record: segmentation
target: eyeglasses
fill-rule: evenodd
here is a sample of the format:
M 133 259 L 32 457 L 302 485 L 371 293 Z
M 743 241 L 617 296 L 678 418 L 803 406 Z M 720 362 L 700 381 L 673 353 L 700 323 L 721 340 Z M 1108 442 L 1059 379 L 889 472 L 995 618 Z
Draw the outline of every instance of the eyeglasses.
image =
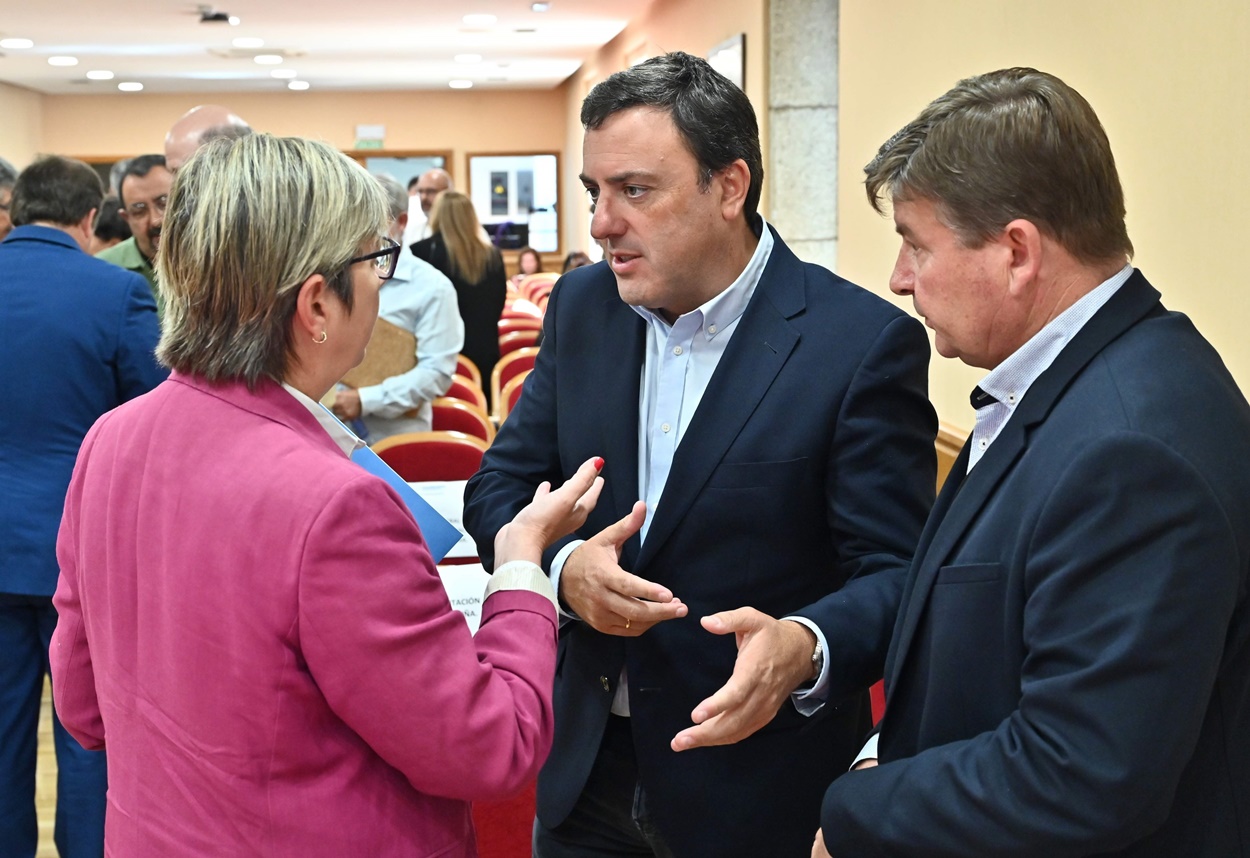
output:
M 390 280 L 394 275 L 401 250 L 401 245 L 389 238 L 383 238 L 384 247 L 377 251 L 350 259 L 348 263 L 349 266 L 357 262 L 373 260 L 375 274 L 382 280 Z
M 149 205 L 144 202 L 136 202 L 126 206 L 125 210 L 130 217 L 138 219 L 147 216 L 149 209 Z M 152 201 L 151 208 L 161 213 L 165 212 L 168 202 L 168 195 L 161 195 Z

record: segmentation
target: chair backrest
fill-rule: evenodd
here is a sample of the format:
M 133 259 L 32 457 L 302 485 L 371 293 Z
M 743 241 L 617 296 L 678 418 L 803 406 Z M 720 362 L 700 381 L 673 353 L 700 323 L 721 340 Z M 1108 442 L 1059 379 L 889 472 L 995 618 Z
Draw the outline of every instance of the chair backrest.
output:
M 532 370 L 526 370 L 516 375 L 504 386 L 500 397 L 502 404 L 498 412 L 500 425 L 515 407 L 521 396 L 524 382 Z
M 473 361 L 463 354 L 457 355 L 457 366 L 454 373 L 472 380 L 480 387 L 482 387 L 482 375 L 480 370 Z
M 482 456 L 488 446 L 485 440 L 457 431 L 432 431 L 397 434 L 384 439 L 372 447 L 373 451 L 405 481 L 439 481 L 466 480 L 472 477 L 480 467 Z
M 458 375 L 453 375 L 451 385 L 444 394 L 444 398 L 451 398 L 467 402 L 480 410 L 483 414 L 487 413 L 486 397 L 481 385 L 468 378 Z
M 492 441 L 495 434 L 494 425 L 480 409 L 462 400 L 448 397 L 439 397 L 432 401 L 432 431 L 457 431 L 477 437 L 488 442 Z
M 541 306 L 554 287 L 554 283 L 538 284 L 531 288 L 527 296 L 529 300 Z
M 510 303 L 506 303 L 500 319 L 541 319 L 543 312 L 541 308 L 536 304 L 526 299 L 519 299 Z
M 500 422 L 504 413 L 502 391 L 516 375 L 533 369 L 536 357 L 539 351 L 538 347 L 527 347 L 514 350 L 502 355 L 492 371 L 491 386 L 491 398 L 496 422 Z
M 499 336 L 499 348 L 501 357 L 522 348 L 535 347 L 541 331 L 537 330 L 521 330 Z
M 518 331 L 541 330 L 543 324 L 541 316 L 528 316 L 522 317 L 514 316 L 500 317 L 497 323 L 498 334 L 501 336 Z
M 561 275 L 554 272 L 537 272 L 522 279 L 517 288 L 518 293 L 522 297 L 534 300 L 530 293 L 534 288 L 544 286 L 549 287 L 554 285 Z

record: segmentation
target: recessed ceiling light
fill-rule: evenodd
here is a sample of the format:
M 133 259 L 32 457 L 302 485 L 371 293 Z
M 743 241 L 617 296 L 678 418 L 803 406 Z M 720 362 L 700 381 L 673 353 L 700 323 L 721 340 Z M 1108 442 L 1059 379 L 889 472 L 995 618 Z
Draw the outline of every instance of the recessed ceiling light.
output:
M 302 91 L 307 90 L 311 87 L 309 81 L 297 80 L 290 80 L 287 85 L 289 90 Z
M 130 81 L 124 81 L 117 84 L 117 88 L 121 91 L 126 92 L 135 92 L 142 91 L 144 87 L 142 83 Z
M 481 62 L 483 58 L 481 54 L 467 53 L 463 54 L 457 54 L 454 58 L 457 63 L 472 64 Z
M 33 40 L 22 38 L 6 38 L 0 40 L 0 48 L 17 50 L 22 49 L 28 49 L 34 46 Z
M 237 26 L 241 24 L 241 19 L 237 16 L 230 15 L 227 20 L 231 26 Z
M 462 20 L 464 24 L 472 27 L 488 27 L 494 25 L 497 21 L 497 16 L 490 14 L 470 14 L 463 16 Z
M 92 70 L 86 72 L 86 77 L 91 80 L 98 80 L 103 81 L 112 80 L 115 76 L 113 72 L 106 70 Z
M 257 37 L 239 37 L 232 40 L 233 47 L 243 49 L 260 48 L 264 46 L 264 40 Z
M 283 63 L 283 56 L 276 54 L 262 54 L 254 56 L 254 62 L 258 64 L 267 65 L 277 65 Z
M 51 56 L 47 61 L 50 65 L 62 67 L 68 67 L 77 65 L 79 61 L 77 58 L 70 56 Z
M 531 4 L 531 10 L 538 13 L 549 11 L 551 3 L 547 2 L 535 2 Z
M 449 81 L 448 86 L 453 89 L 467 89 L 472 88 L 474 82 L 464 79 L 454 79 Z
M 273 78 L 282 79 L 291 79 L 297 77 L 298 74 L 296 70 L 292 69 L 273 69 L 270 73 Z

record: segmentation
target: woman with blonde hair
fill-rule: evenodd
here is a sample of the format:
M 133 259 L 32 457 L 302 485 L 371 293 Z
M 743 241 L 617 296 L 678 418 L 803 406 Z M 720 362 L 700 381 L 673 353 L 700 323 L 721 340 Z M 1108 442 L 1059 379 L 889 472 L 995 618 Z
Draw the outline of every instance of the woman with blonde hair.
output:
M 534 777 L 551 747 L 556 624 L 554 592 L 538 564 L 543 547 L 583 522 L 602 485 L 591 460 L 555 492 L 545 486 L 494 542 L 502 557 L 485 595 L 477 637 L 451 608 L 422 535 L 398 493 L 347 458 L 361 443 L 317 402 L 363 356 L 374 327 L 380 284 L 394 272 L 398 246 L 384 237 L 388 211 L 380 185 L 359 166 L 323 143 L 260 134 L 206 144 L 180 169 L 169 200 L 157 263 L 167 311 L 157 356 L 174 371 L 166 383 L 100 418 L 81 445 L 57 542 L 61 576 L 54 602 L 60 618 L 51 644 L 55 702 L 63 724 L 85 747 L 110 753 L 105 845 L 115 855 L 475 856 L 469 800 L 504 797 Z
M 463 354 L 475 363 L 484 378 L 489 378 L 494 365 L 499 360 L 498 323 L 504 307 L 507 288 L 506 272 L 499 251 L 489 243 L 469 197 L 456 191 L 445 191 L 435 200 L 430 219 L 433 235 L 412 245 L 413 254 L 433 265 L 451 280 L 457 292 L 459 311 L 465 327 Z

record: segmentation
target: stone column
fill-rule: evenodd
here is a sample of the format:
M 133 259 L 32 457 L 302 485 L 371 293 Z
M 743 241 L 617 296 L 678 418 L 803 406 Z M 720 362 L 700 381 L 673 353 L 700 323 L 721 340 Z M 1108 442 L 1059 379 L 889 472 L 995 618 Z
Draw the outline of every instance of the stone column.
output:
M 765 175 L 770 201 L 770 220 L 790 247 L 801 259 L 836 270 L 838 226 L 837 208 L 838 32 L 839 0 L 769 0 L 769 152 Z

